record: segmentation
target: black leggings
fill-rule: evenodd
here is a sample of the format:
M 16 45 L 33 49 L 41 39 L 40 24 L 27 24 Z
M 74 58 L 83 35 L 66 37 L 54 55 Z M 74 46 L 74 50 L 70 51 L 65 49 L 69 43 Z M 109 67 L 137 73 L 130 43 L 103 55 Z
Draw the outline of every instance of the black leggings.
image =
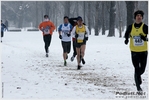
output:
M 74 58 L 77 54 L 76 49 L 76 41 L 74 39 L 73 44 L 73 49 L 74 53 L 73 51 L 73 56 Z
M 1 31 L 1 37 L 4 37 L 4 33 L 5 32 Z
M 45 52 L 48 53 L 49 52 L 48 49 L 49 45 L 50 47 L 51 41 L 52 36 L 50 34 L 48 35 L 44 35 L 43 38 L 45 45 Z
M 132 62 L 135 69 L 135 73 L 134 77 L 135 77 L 136 86 L 137 86 L 141 85 L 139 83 L 141 75 L 145 72 L 146 64 L 147 64 L 147 60 L 148 52 L 146 51 L 144 52 L 131 52 Z

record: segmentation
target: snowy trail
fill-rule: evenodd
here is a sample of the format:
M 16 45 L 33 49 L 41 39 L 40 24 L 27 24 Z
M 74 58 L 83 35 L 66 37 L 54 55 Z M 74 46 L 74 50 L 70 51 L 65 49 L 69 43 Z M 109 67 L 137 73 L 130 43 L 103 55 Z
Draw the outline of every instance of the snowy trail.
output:
M 38 98 L 47 99 L 51 98 L 52 99 L 58 98 L 63 99 L 69 98 L 78 99 L 108 99 L 113 98 L 114 100 L 116 96 L 115 92 L 120 91 L 136 91 L 136 89 L 133 78 L 133 74 L 134 70 L 131 61 L 129 47 L 123 44 L 124 39 L 116 37 L 107 38 L 106 36 L 100 36 L 96 37 L 91 35 L 87 43 L 85 59 L 87 63 L 82 69 L 78 71 L 76 67 L 77 61 L 71 62 L 70 58 L 72 54 L 72 49 L 69 55 L 68 66 L 66 67 L 63 66 L 62 51 L 61 43 L 58 37 L 58 33 L 55 32 L 52 38 L 50 49 L 50 57 L 46 59 L 45 55 L 43 46 L 44 46 L 41 33 L 39 32 L 6 32 L 5 36 L 1 45 L 2 49 L 1 63 L 2 67 L 2 81 L 4 84 L 4 98 L 7 99 L 11 98 L 16 99 L 25 99 L 30 98 L 34 99 Z M 143 90 L 147 92 L 147 99 L 148 97 L 148 64 L 145 72 L 142 76 L 143 80 L 143 84 L 142 86 Z

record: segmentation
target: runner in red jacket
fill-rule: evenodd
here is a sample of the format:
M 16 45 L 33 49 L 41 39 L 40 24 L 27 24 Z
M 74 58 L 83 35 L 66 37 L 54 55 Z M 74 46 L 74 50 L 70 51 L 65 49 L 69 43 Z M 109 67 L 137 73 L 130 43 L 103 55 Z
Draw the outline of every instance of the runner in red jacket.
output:
M 48 49 L 50 45 L 53 32 L 55 29 L 55 24 L 54 26 L 53 22 L 50 21 L 48 15 L 44 15 L 44 20 L 41 24 L 40 22 L 39 28 L 43 33 L 43 38 L 45 45 L 46 58 L 47 56 L 48 58 L 49 49 Z

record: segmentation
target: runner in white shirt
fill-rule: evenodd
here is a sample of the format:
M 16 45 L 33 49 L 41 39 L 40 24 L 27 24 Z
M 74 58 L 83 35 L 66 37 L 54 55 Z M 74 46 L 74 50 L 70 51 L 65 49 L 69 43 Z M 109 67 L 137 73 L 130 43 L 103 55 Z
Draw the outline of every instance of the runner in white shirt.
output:
M 66 59 L 68 58 L 68 54 L 70 53 L 71 47 L 71 37 L 72 39 L 71 34 L 72 26 L 73 25 L 69 24 L 68 18 L 69 19 L 66 15 L 64 18 L 64 24 L 61 24 L 58 29 L 59 35 L 59 37 L 61 40 L 63 51 L 64 66 L 68 66 L 67 65 Z

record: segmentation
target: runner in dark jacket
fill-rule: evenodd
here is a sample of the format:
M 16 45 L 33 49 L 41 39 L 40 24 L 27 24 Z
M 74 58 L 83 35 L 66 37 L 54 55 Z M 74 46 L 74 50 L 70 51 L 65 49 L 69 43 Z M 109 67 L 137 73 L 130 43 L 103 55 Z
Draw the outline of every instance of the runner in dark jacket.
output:
M 1 43 L 2 41 L 2 37 L 4 37 L 4 31 L 6 28 L 6 26 L 2 23 L 2 19 L 1 21 Z

